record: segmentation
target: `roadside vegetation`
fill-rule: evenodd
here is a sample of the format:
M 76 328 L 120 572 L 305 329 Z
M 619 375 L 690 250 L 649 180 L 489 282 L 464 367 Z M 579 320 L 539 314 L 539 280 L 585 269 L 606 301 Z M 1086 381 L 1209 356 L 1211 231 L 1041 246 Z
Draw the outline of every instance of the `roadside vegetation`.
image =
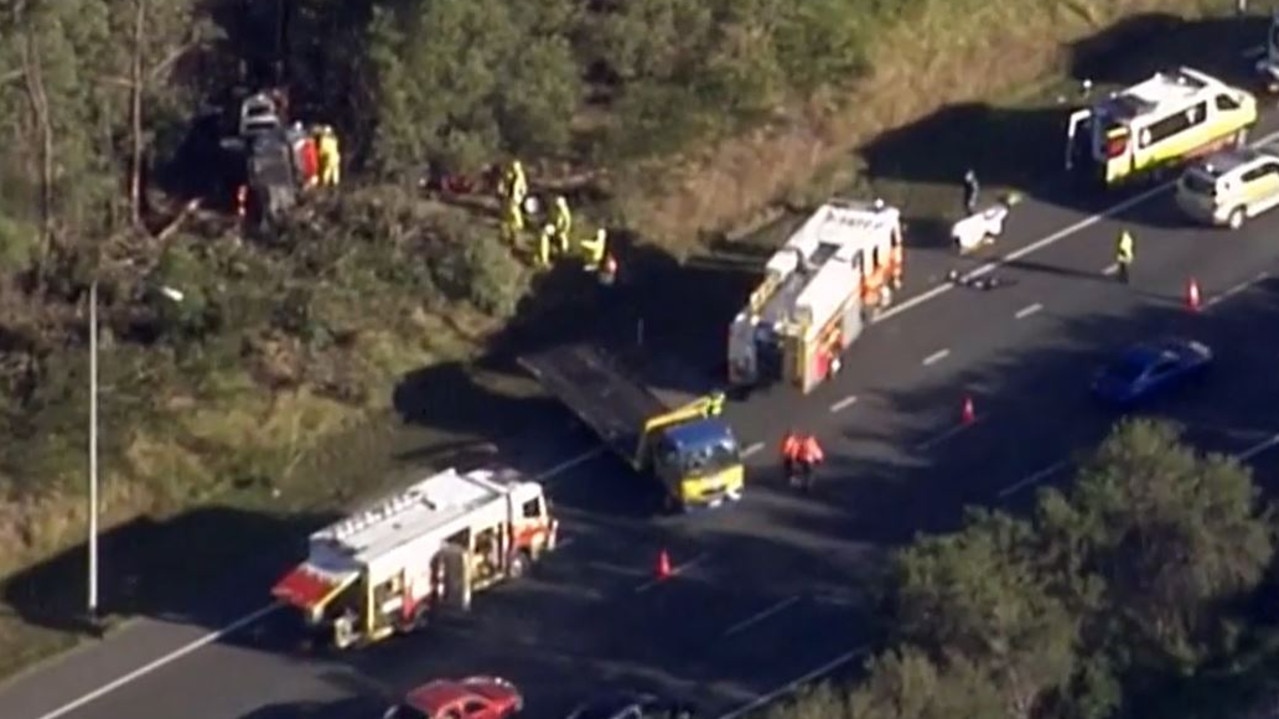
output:
M 899 553 L 887 605 L 887 644 L 866 666 L 866 674 L 849 690 L 827 685 L 771 713 L 777 719 L 926 719 L 949 717 L 1096 719 L 1112 717 L 1225 717 L 1268 716 L 1279 697 L 1274 679 L 1279 660 L 1279 634 L 1275 629 L 1275 518 L 1245 466 L 1225 456 L 1201 455 L 1179 441 L 1176 427 L 1139 419 L 1118 425 L 1107 441 L 1081 465 L 1071 489 L 1042 491 L 1032 516 L 1023 519 L 1001 512 L 973 512 L 961 532 L 922 537 Z
M 680 258 L 697 252 L 701 238 L 755 222 L 775 201 L 845 185 L 866 162 L 850 153 L 880 133 L 952 103 L 989 97 L 1067 68 L 1071 43 L 1135 14 L 1160 10 L 1189 18 L 1219 7 L 1189 0 L 901 0 L 673 0 L 415 1 L 63 0 L 14 4 L 0 19 L 0 114 L 11 142 L 0 156 L 0 408 L 7 441 L 0 446 L 0 576 L 11 575 L 80 543 L 84 538 L 88 389 L 87 309 L 90 285 L 97 282 L 101 320 L 101 464 L 106 518 L 113 524 L 216 504 L 285 514 L 347 500 L 373 483 L 368 456 L 332 451 L 341 436 L 382 437 L 394 424 L 392 392 L 405 373 L 433 364 L 469 361 L 484 351 L 486 338 L 535 301 L 529 266 L 499 241 L 492 203 L 428 198 L 417 185 L 427 169 L 477 177 L 492 162 L 520 156 L 534 187 L 566 192 L 586 221 L 627 229 Z M 290 87 L 295 115 L 338 127 L 346 166 L 343 187 L 314 196 L 270 236 L 242 235 L 229 213 L 229 195 L 212 180 L 216 141 L 244 95 L 278 75 Z M 0 639 L 34 655 L 66 643 L 66 634 L 47 630 L 36 640 L 18 613 L 0 617 Z M 77 606 L 78 585 L 41 585 L 50 614 Z M 445 414 L 459 409 L 446 391 L 414 412 Z M 194 555 L 179 564 L 195 577 L 215 563 Z M 217 536 L 219 549 L 261 538 Z

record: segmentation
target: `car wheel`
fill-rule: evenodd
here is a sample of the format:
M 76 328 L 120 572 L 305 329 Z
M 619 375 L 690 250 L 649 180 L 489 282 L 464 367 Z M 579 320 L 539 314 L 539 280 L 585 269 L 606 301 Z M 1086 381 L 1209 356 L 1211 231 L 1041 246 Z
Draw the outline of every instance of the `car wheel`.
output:
M 511 559 L 508 571 L 508 577 L 513 580 L 517 580 L 525 576 L 531 567 L 531 560 L 528 553 L 522 550 L 516 552 Z
M 1238 207 L 1232 210 L 1228 218 L 1228 225 L 1231 230 L 1238 230 L 1243 226 L 1246 219 L 1246 213 L 1244 207 Z

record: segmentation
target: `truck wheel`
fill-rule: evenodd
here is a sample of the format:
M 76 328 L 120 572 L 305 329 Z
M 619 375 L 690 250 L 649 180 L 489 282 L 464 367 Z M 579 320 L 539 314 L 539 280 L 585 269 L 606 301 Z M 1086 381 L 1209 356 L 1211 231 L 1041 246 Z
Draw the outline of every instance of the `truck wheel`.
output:
M 1246 218 L 1246 213 L 1244 207 L 1237 207 L 1231 211 L 1228 217 L 1228 225 L 1231 230 L 1238 230 L 1244 225 Z
M 508 579 L 517 580 L 525 576 L 531 568 L 531 558 L 526 551 L 521 550 L 514 553 L 510 561 L 508 571 Z

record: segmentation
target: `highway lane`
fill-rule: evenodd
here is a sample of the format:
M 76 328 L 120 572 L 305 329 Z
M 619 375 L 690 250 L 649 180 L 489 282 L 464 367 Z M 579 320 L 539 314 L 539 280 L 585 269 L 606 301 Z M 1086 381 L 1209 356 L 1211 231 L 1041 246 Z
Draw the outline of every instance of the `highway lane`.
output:
M 76 717 L 151 716 L 249 717 L 262 708 L 399 688 L 431 674 L 506 668 L 526 685 L 555 687 L 537 698 L 549 717 L 601 677 L 588 664 L 609 677 L 666 682 L 659 674 L 725 678 L 716 707 L 760 693 L 822 659 L 779 655 L 751 632 L 774 632 L 802 648 L 829 657 L 858 640 L 853 635 L 827 645 L 815 598 L 803 598 L 726 638 L 719 653 L 694 653 L 686 665 L 671 659 L 790 598 L 786 591 L 837 583 L 816 581 L 822 571 L 837 579 L 861 564 L 855 558 L 833 568 L 787 565 L 805 555 L 860 554 L 877 534 L 900 534 L 919 517 L 953 515 L 955 492 L 964 499 L 1020 481 L 1027 470 L 1070 449 L 1048 444 L 1061 437 L 1054 424 L 1037 424 L 979 394 L 977 410 L 990 416 L 951 440 L 918 449 L 953 428 L 960 395 L 972 379 L 959 372 L 969 365 L 1028 345 L 1042 323 L 1094 311 L 1093 299 L 1124 292 L 1113 285 L 1066 274 L 1015 268 L 1017 286 L 981 295 L 961 290 L 870 331 L 849 366 L 861 367 L 806 401 L 773 393 L 731 411 L 747 442 L 767 441 L 768 450 L 752 458 L 766 478 L 772 461 L 772 446 L 788 415 L 821 419 L 822 411 L 854 395 L 860 399 L 817 422 L 824 436 L 852 426 L 848 439 L 829 442 L 840 464 L 847 462 L 849 479 L 831 478 L 831 485 L 870 485 L 889 502 L 853 504 L 885 527 L 857 525 L 838 490 L 823 504 L 761 490 L 743 510 L 714 516 L 703 523 L 663 523 L 625 535 L 626 521 L 610 517 L 599 535 L 582 528 L 585 541 L 575 541 L 548 571 L 547 586 L 501 592 L 468 624 L 347 661 L 314 661 L 283 653 L 270 623 L 235 641 L 215 644 L 71 714 Z M 1043 264 L 1073 263 L 1096 270 L 1110 257 L 1114 234 L 1100 223 L 1034 255 Z M 621 496 L 600 480 L 620 480 L 623 471 L 611 459 L 590 459 L 555 478 L 557 495 L 580 495 L 581 503 L 607 515 L 608 504 L 589 505 L 598 494 Z M 636 593 L 657 546 L 671 543 L 678 562 L 714 548 L 713 558 L 672 584 Z M 1175 290 L 1179 266 L 1144 240 L 1176 233 L 1138 228 L 1140 273 Z M 1002 252 L 1025 245 L 1033 218 L 1073 211 L 1032 204 L 1018 209 Z M 1066 376 L 1078 379 L 1078 370 L 1025 371 L 1027 386 L 1058 391 L 1068 403 Z M 988 466 L 1012 430 L 1033 435 L 1022 457 L 995 471 Z M 940 276 L 954 261 L 939 252 L 911 252 L 916 275 Z M 531 454 L 581 451 L 581 438 L 539 442 Z M 511 647 L 505 639 L 514 629 L 501 621 L 523 622 L 535 647 Z M 1246 275 L 1247 258 L 1219 261 L 1222 282 Z M 1000 319 L 1037 302 L 1046 306 L 1026 326 Z M 1078 407 L 1048 403 L 1062 426 L 1075 426 Z M 1191 248 L 1186 263 L 1215 262 L 1220 253 Z M 760 546 L 785 547 L 780 561 L 759 561 Z M 871 479 L 892 475 L 901 492 L 882 492 Z M 1263 238 L 1274 225 L 1263 220 L 1244 237 Z M 921 361 L 942 348 L 952 353 L 928 368 Z M 814 592 L 838 611 L 850 600 Z M 771 583 L 783 591 L 754 593 L 742 589 Z M 794 642 L 807 629 L 818 639 Z M 585 548 L 594 554 L 574 558 L 571 552 Z M 1040 259 L 1061 251 L 1061 260 Z M 631 571 L 608 571 L 606 563 Z M 678 620 L 676 631 L 662 628 Z

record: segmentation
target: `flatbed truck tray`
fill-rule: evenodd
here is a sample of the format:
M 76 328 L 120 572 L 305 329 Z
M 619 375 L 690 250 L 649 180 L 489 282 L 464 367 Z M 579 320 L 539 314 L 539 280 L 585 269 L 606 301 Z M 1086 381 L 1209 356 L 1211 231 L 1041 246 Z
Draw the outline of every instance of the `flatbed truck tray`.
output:
M 671 410 L 667 404 L 641 382 L 623 369 L 615 357 L 589 344 L 573 344 L 519 358 L 519 363 L 548 390 L 603 439 L 614 452 L 635 466 L 641 459 L 635 455 L 647 420 Z

